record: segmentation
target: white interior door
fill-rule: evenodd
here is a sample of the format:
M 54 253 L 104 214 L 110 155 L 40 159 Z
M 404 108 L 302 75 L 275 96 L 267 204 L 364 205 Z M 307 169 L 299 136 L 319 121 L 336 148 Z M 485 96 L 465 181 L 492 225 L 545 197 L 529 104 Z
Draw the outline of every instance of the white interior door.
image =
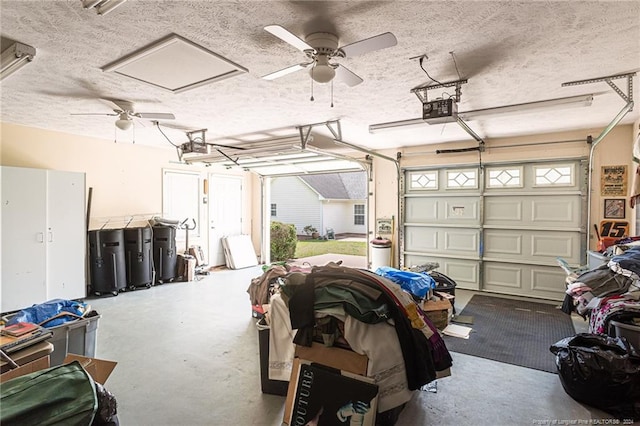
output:
M 2 185 L 2 249 L 1 312 L 7 312 L 23 308 L 46 301 L 46 233 L 46 170 L 9 167 L 1 167 Z
M 48 273 L 47 292 L 47 298 L 77 299 L 86 297 L 85 270 L 86 235 L 85 220 L 85 177 L 83 173 L 57 171 L 48 171 L 47 180 L 47 205 L 48 221 L 46 235 L 47 245 L 47 269 Z
M 222 247 L 221 238 L 225 236 L 240 235 L 242 232 L 242 178 L 233 176 L 209 175 L 209 265 L 216 266 L 225 264 L 224 251 Z

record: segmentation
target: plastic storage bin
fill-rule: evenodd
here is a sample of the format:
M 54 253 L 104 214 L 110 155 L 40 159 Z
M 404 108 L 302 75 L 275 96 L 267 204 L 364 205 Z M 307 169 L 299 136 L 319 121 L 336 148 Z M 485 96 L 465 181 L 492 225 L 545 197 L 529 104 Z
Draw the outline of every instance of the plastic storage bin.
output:
M 610 321 L 610 327 L 614 329 L 615 333 L 615 337 L 625 337 L 630 345 L 634 347 L 635 350 L 640 350 L 640 326 L 636 326 L 631 324 L 624 323 L 616 321 Z M 610 335 L 614 335 L 611 332 Z
M 47 341 L 54 345 L 54 350 L 50 355 L 50 365 L 53 366 L 61 365 L 68 353 L 90 357 L 95 357 L 97 336 L 98 323 L 101 316 L 95 311 L 91 311 L 84 318 L 68 322 L 58 326 L 49 328 L 53 332 L 53 336 Z
M 608 257 L 599 252 L 593 251 L 588 251 L 588 266 L 590 270 L 595 269 L 607 263 L 611 259 Z

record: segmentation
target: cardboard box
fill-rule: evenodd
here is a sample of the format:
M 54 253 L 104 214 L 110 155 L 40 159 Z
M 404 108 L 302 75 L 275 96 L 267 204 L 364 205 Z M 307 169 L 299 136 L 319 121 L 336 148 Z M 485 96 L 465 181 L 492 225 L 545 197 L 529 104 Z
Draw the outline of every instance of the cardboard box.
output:
M 453 307 L 450 301 L 446 299 L 434 301 L 430 300 L 423 302 L 421 307 L 426 315 L 439 330 L 443 330 L 448 325 L 450 317 L 453 312 Z
M 23 375 L 28 374 L 51 367 L 50 359 L 50 355 L 54 350 L 54 345 L 47 342 L 41 342 L 21 351 L 16 352 L 12 354 L 12 358 L 20 367 L 7 371 L 0 375 L 0 383 L 4 382 Z M 67 354 L 62 364 L 67 364 L 74 361 L 78 361 L 81 365 L 93 379 L 95 381 L 103 385 L 111 374 L 117 364 L 117 362 L 88 357 L 74 354 Z M 2 361 L 2 367 L 8 366 L 8 362 Z
M 337 369 L 360 375 L 366 376 L 367 371 L 368 359 L 366 355 L 361 355 L 353 351 L 336 347 L 327 347 L 319 343 L 314 342 L 311 347 L 296 345 L 295 352 L 295 357 L 318 363 Z
M 181 276 L 183 281 L 187 281 L 189 282 L 194 281 L 195 278 L 196 258 L 190 255 L 184 254 L 178 254 L 177 264 L 178 268 L 177 272 L 178 276 Z
M 334 347 L 327 347 L 319 343 L 314 342 L 311 347 L 308 347 L 296 345 L 295 354 L 292 368 L 291 379 L 289 382 L 283 418 L 283 424 L 287 425 L 291 416 L 292 407 L 296 384 L 300 369 L 300 360 L 310 361 L 366 377 L 368 362 L 367 356 L 359 354 L 350 350 Z
M 68 354 L 64 360 L 64 365 L 77 360 L 81 365 L 93 379 L 95 381 L 103 385 L 111 374 L 117 364 L 117 362 L 93 358 L 72 354 Z
M 26 365 L 26 364 L 41 358 L 49 356 L 54 350 L 54 345 L 51 343 L 46 341 L 42 341 L 33 344 L 23 349 L 7 354 L 14 362 L 20 366 Z M 0 358 L 0 373 L 4 373 L 12 370 L 10 363 Z
M 45 356 L 40 358 L 22 365 L 19 367 L 1 374 L 0 377 L 0 383 L 3 383 L 14 378 L 48 368 L 50 367 L 50 361 L 49 354 Z
M 28 347 L 10 354 L 11 359 L 20 367 L 12 369 L 9 362 L 2 360 L 0 363 L 0 370 L 2 373 L 0 376 L 0 383 L 4 382 L 8 380 L 46 368 L 50 368 L 50 355 L 54 349 L 54 345 L 48 342 L 45 341 L 34 344 Z

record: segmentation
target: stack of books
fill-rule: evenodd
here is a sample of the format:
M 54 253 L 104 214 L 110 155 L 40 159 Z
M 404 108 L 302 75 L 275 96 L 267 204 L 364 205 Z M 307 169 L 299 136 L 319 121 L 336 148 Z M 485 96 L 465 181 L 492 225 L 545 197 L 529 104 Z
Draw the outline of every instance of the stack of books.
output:
M 25 322 L 20 322 L 0 329 L 0 350 L 6 353 L 12 353 L 49 338 L 53 335 L 53 332 L 36 324 Z

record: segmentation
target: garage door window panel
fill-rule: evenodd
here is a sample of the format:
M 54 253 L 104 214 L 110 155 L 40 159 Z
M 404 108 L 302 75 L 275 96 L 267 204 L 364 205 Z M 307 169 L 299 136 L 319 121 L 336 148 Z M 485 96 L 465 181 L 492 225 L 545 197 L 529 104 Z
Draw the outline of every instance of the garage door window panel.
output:
M 477 170 L 473 169 L 474 170 L 447 170 L 446 175 L 447 179 L 446 188 L 449 189 L 478 189 L 478 174 Z
M 486 169 L 487 176 L 486 187 L 489 188 L 523 188 L 523 167 L 490 167 Z
M 542 166 L 543 165 L 533 166 L 534 174 L 534 187 L 563 187 L 574 186 L 575 182 L 575 167 L 571 164 L 562 164 L 564 165 Z
M 423 172 L 413 172 L 409 173 L 410 190 L 424 191 L 437 190 L 438 188 L 438 175 L 437 171 L 425 171 Z

